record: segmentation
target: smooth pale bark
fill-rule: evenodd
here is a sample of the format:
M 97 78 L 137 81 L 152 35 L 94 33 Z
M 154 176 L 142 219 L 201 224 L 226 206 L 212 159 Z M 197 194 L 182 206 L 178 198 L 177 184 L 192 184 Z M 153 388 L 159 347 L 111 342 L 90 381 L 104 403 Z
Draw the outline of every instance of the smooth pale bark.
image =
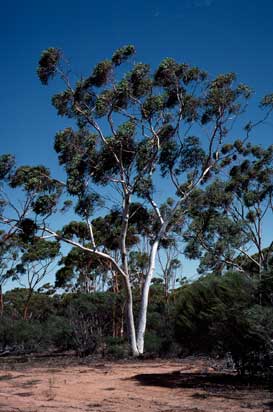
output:
M 128 260 L 127 251 L 127 247 L 126 242 L 128 229 L 129 219 L 130 195 L 129 193 L 125 193 L 124 202 L 122 221 L 121 235 L 120 244 L 122 265 L 122 269 L 125 274 L 124 280 L 126 292 L 127 300 L 127 324 L 129 337 L 130 341 L 131 349 L 133 356 L 138 356 L 139 354 L 136 337 L 135 324 L 133 309 L 133 302 L 132 289 L 129 276 Z
M 141 303 L 139 315 L 139 319 L 137 335 L 137 347 L 140 354 L 143 354 L 144 350 L 144 341 L 146 328 L 147 318 L 147 313 L 149 297 L 149 293 L 151 281 L 154 273 L 156 256 L 158 249 L 159 243 L 159 239 L 156 239 L 152 246 L 152 248 L 150 256 L 150 260 L 149 269 L 144 285 L 142 293 Z
M 128 332 L 130 343 L 132 354 L 134 356 L 139 356 L 140 353 L 138 347 L 136 337 L 135 325 L 133 309 L 133 302 L 132 291 L 130 283 L 129 278 L 125 278 L 125 284 L 127 296 L 127 324 Z

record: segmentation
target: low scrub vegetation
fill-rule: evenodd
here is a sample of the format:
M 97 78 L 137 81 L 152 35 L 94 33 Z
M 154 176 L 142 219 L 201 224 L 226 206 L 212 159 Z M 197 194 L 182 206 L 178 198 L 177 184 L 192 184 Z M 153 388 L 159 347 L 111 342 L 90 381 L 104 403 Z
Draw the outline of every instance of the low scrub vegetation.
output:
M 273 275 L 267 274 L 267 288 L 254 276 L 233 272 L 229 272 L 222 276 L 209 274 L 192 283 L 187 283 L 171 292 L 166 300 L 163 286 L 155 282 L 151 289 L 151 300 L 148 313 L 148 329 L 145 350 L 147 356 L 162 357 L 174 357 L 196 354 L 208 355 L 221 358 L 229 356 L 238 373 L 252 375 L 271 375 L 273 370 L 273 321 L 272 292 L 269 279 L 273 280 Z M 5 304 L 0 326 L 0 346 L 2 353 L 25 353 L 30 352 L 75 350 L 79 356 L 96 355 L 110 357 L 114 359 L 128 357 L 130 352 L 127 336 L 126 325 L 121 318 L 122 314 L 114 292 L 78 293 L 48 295 L 44 293 L 34 293 L 30 309 L 31 317 L 27 320 L 22 319 L 23 303 L 22 297 L 27 291 L 20 289 L 15 289 L 4 294 Z M 116 324 L 120 325 L 119 331 Z M 138 300 L 136 295 L 136 305 Z

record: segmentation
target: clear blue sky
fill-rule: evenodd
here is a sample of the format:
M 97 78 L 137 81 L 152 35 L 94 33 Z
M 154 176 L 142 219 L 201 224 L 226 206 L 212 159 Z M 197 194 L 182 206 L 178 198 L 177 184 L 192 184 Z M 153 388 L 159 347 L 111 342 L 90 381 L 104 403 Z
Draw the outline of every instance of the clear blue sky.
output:
M 115 49 L 125 44 L 134 44 L 137 49 L 137 60 L 156 65 L 166 56 L 202 67 L 213 75 L 223 72 L 235 71 L 241 80 L 256 90 L 256 99 L 273 90 L 273 0 L 173 0 L 163 1 L 139 0 L 135 2 L 120 0 L 113 1 L 71 0 L 47 0 L 43 2 L 31 0 L 10 0 L 1 4 L 1 50 L 0 78 L 1 82 L 1 116 L 0 133 L 1 139 L 0 152 L 15 154 L 19 163 L 43 163 L 55 169 L 57 165 L 56 156 L 52 149 L 54 136 L 57 131 L 67 125 L 66 121 L 57 117 L 50 103 L 50 96 L 56 92 L 56 84 L 46 87 L 40 84 L 36 75 L 36 67 L 41 51 L 51 46 L 62 48 L 71 62 L 74 70 L 80 74 L 88 74 L 95 63 L 101 59 L 109 57 Z M 260 130 L 257 136 L 259 143 L 269 144 L 273 142 L 271 122 L 265 131 Z
M 36 75 L 36 67 L 41 51 L 50 46 L 61 47 L 71 61 L 76 73 L 88 74 L 94 63 L 111 55 L 113 50 L 124 44 L 132 43 L 136 46 L 138 59 L 155 65 L 163 58 L 167 56 L 200 66 L 213 74 L 228 71 L 235 71 L 241 80 L 254 88 L 258 97 L 273 90 L 273 0 L 186 0 L 150 1 L 140 0 L 133 2 L 127 0 L 105 1 L 79 0 L 48 0 L 43 2 L 31 0 L 10 0 L 1 4 L 1 64 L 0 68 L 1 88 L 1 152 L 14 152 L 20 163 L 37 162 L 56 164 L 55 155 L 51 149 L 54 135 L 66 123 L 56 117 L 55 111 L 50 104 L 50 97 L 56 90 L 56 83 L 50 87 L 43 87 L 39 82 Z M 261 136 L 264 143 L 270 143 L 270 136 Z

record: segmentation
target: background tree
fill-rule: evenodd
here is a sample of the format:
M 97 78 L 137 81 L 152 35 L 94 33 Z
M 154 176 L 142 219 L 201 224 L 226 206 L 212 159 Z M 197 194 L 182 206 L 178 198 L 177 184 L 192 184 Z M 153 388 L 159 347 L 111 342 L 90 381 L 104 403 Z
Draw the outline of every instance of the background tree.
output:
M 63 256 L 59 262 L 59 265 L 63 265 L 56 273 L 56 277 L 55 286 L 58 288 L 63 288 L 74 291 L 77 290 L 83 293 L 90 293 L 101 289 L 104 290 L 103 285 L 106 281 L 107 271 L 105 271 L 105 266 L 98 260 L 93 259 L 88 252 L 73 247 L 66 256 Z
M 232 167 L 228 175 L 221 180 L 219 178 L 203 190 L 199 189 L 194 194 L 191 210 L 191 222 L 188 229 L 184 236 L 187 243 L 186 252 L 187 256 L 201 258 L 200 271 L 212 270 L 219 273 L 229 268 L 234 268 L 242 272 L 257 273 L 267 272 L 272 264 L 273 242 L 266 244 L 264 234 L 268 229 L 273 216 L 272 200 L 273 192 L 273 146 L 264 149 L 259 146 L 254 146 L 249 143 L 244 145 L 242 141 L 236 141 L 233 145 L 229 145 L 223 148 L 224 153 L 229 152 L 236 156 L 241 153 L 245 158 L 237 165 Z
M 59 252 L 59 243 L 55 241 L 49 241 L 42 239 L 34 239 L 30 242 L 28 242 L 17 239 L 17 249 L 19 249 L 18 253 L 20 257 L 19 262 L 14 268 L 9 270 L 9 273 L 13 281 L 17 281 L 19 284 L 27 289 L 23 310 L 23 319 L 27 320 L 29 316 L 29 309 L 32 297 L 38 286 L 42 287 L 41 283 L 50 272 L 54 270 L 54 262 Z
M 158 260 L 161 268 L 163 279 L 165 297 L 167 302 L 169 298 L 170 290 L 175 288 L 179 280 L 178 277 L 178 271 L 181 270 L 181 261 L 178 259 L 181 254 L 181 250 L 180 252 L 176 243 L 175 239 L 170 239 L 167 243 L 163 244 L 165 246 L 160 248 L 158 255 Z
M 12 238 L 6 239 L 6 233 L 2 232 L 0 235 L 0 293 L 0 316 L 3 316 L 4 310 L 4 305 L 3 288 L 7 281 L 12 278 L 14 268 L 18 262 L 18 251 L 15 243 Z

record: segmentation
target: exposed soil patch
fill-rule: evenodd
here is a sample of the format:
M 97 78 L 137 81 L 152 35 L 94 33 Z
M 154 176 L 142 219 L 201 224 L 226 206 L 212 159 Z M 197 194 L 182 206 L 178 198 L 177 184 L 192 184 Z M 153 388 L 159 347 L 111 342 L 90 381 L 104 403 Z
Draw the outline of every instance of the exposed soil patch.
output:
M 239 378 L 233 374 L 216 370 L 210 366 L 212 362 L 202 359 L 189 359 L 178 361 L 164 361 L 160 360 L 131 362 L 85 362 L 80 364 L 72 358 L 70 364 L 67 358 L 39 361 L 29 361 L 22 363 L 1 363 L 0 370 L 0 412 L 67 412 L 71 411 L 108 412 L 129 412 L 144 411 L 157 412 L 161 411 L 168 412 L 264 412 L 273 411 L 273 395 L 269 386 L 259 381 L 251 382 Z

